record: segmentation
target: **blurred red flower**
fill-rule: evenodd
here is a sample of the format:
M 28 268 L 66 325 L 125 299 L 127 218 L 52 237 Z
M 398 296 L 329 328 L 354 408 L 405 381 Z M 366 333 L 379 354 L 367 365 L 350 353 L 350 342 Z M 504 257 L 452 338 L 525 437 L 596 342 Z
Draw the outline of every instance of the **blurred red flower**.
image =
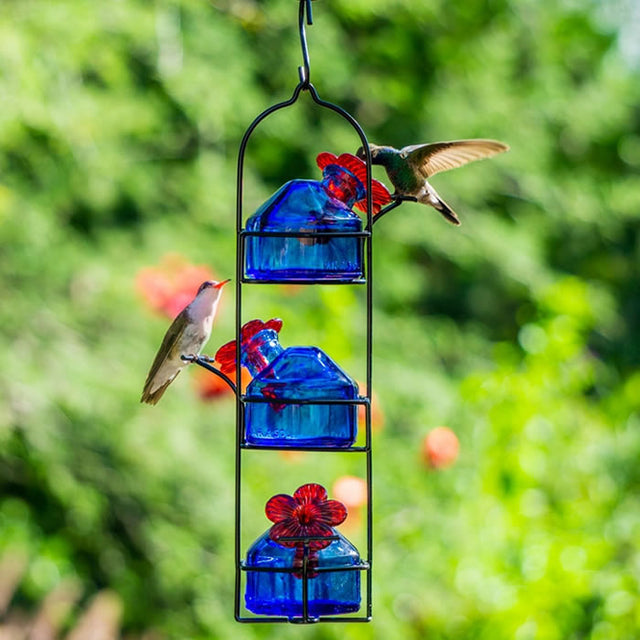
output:
M 459 441 L 455 433 L 449 428 L 445 426 L 440 426 L 431 430 L 426 436 L 423 443 L 423 456 L 426 463 L 433 469 L 442 469 L 452 465 L 458 457 L 459 449 Z
M 140 270 L 136 277 L 136 289 L 143 299 L 151 309 L 171 319 L 175 318 L 178 314 L 195 296 L 199 287 L 204 281 L 216 279 L 214 273 L 208 266 L 191 264 L 182 255 L 172 253 L 164 256 L 158 266 L 147 267 Z

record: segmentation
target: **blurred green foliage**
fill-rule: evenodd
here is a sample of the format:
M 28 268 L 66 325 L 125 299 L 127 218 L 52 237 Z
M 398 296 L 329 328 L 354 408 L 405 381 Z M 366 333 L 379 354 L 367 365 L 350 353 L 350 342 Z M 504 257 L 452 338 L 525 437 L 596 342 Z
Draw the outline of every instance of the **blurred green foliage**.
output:
M 0 555 L 27 554 L 28 567 L 13 604 L 31 610 L 59 583 L 73 578 L 88 598 L 108 587 L 124 601 L 123 633 L 151 630 L 166 638 L 397 638 L 547 640 L 636 638 L 640 627 L 640 367 L 640 62 L 619 36 L 633 20 L 633 4 L 540 0 L 421 0 L 327 0 L 314 4 L 315 24 L 308 28 L 312 80 L 322 96 L 341 104 L 358 118 L 372 141 L 396 145 L 468 137 L 493 137 L 510 143 L 510 154 L 435 178 L 433 184 L 464 220 L 459 230 L 419 205 L 406 204 L 376 225 L 374 383 L 385 413 L 385 427 L 375 438 L 375 504 L 374 622 L 370 625 L 249 626 L 233 623 L 233 402 L 202 404 L 184 372 L 157 408 L 138 405 L 141 384 L 167 324 L 146 310 L 135 288 L 135 274 L 171 251 L 212 267 L 221 278 L 234 275 L 235 154 L 244 129 L 258 112 L 292 92 L 300 59 L 295 1 L 289 0 L 135 1 L 25 0 L 0 3 L 0 261 Z M 349 128 L 302 97 L 297 106 L 270 119 L 249 146 L 245 195 L 249 213 L 286 179 L 317 176 L 315 153 L 353 151 L 359 144 Z M 252 287 L 246 317 L 282 316 L 284 344 L 318 344 L 362 379 L 363 296 L 349 286 L 291 290 Z M 365 473 L 354 456 L 331 455 L 284 459 L 270 453 L 251 457 L 246 545 L 269 526 L 261 510 L 268 496 L 313 480 L 330 484 L 341 475 Z M 461 439 L 461 457 L 453 469 L 430 473 L 419 456 L 423 436 L 440 422 L 451 426 Z M 208 352 L 232 337 L 233 292 L 228 290 Z M 356 526 L 349 535 L 360 545 L 364 534 Z

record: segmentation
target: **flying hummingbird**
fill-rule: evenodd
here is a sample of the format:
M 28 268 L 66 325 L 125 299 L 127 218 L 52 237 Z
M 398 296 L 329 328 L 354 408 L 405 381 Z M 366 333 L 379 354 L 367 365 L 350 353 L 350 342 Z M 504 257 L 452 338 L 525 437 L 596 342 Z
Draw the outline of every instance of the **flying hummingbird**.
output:
M 195 297 L 177 316 L 167 331 L 149 372 L 143 390 L 141 401 L 151 404 L 156 404 L 162 396 L 168 386 L 188 363 L 181 359 L 181 355 L 197 355 L 210 337 L 212 327 L 223 286 L 231 280 L 226 280 L 221 282 L 211 281 L 206 281 L 201 284 Z
M 390 181 L 396 189 L 396 195 L 415 197 L 421 203 L 432 206 L 453 224 L 460 225 L 460 220 L 456 214 L 439 196 L 427 179 L 437 173 L 462 166 L 470 162 L 495 155 L 509 150 L 509 146 L 501 142 L 488 139 L 468 139 L 462 140 L 414 145 L 398 149 L 388 146 L 369 145 L 373 164 L 384 166 Z M 360 147 L 355 155 L 365 160 L 364 148 Z

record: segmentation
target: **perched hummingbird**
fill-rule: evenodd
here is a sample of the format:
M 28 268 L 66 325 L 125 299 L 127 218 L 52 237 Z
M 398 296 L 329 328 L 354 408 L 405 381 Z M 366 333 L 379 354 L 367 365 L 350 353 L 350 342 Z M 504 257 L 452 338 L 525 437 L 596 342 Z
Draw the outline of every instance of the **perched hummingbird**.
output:
M 487 139 L 470 139 L 408 146 L 401 149 L 385 146 L 369 145 L 373 164 L 384 166 L 388 176 L 396 191 L 395 195 L 416 197 L 418 202 L 435 207 L 447 220 L 459 226 L 460 221 L 457 215 L 439 196 L 427 179 L 439 172 L 459 167 L 476 160 L 489 157 L 509 150 L 509 146 L 498 141 Z M 364 148 L 360 147 L 355 155 L 365 160 Z
M 197 355 L 210 337 L 212 327 L 223 286 L 231 280 L 226 280 L 221 282 L 211 281 L 205 281 L 199 288 L 195 297 L 176 317 L 166 333 L 146 379 L 142 395 L 141 402 L 156 404 L 162 396 L 168 386 L 188 363 L 181 359 L 181 355 Z

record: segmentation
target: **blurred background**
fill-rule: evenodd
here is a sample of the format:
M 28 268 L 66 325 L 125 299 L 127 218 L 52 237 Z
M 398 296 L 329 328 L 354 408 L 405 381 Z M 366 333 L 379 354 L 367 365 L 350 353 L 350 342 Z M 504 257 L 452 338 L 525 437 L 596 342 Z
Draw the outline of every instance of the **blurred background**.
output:
M 369 625 L 239 625 L 233 621 L 234 400 L 204 371 L 185 370 L 156 408 L 138 404 L 144 378 L 171 318 L 203 278 L 235 276 L 235 167 L 240 136 L 257 113 L 292 94 L 301 60 L 294 0 L 106 0 L 102 2 L 22 0 L 0 6 L 0 638 L 209 638 L 610 640 L 638 638 L 640 626 L 640 332 L 640 86 L 639 5 L 631 0 L 466 0 L 322 0 L 314 3 L 314 25 L 308 28 L 312 81 L 322 96 L 356 115 L 372 142 L 395 145 L 485 136 L 510 143 L 511 152 L 434 178 L 433 185 L 464 221 L 457 229 L 420 204 L 404 204 L 376 225 L 374 305 L 374 621 Z M 317 344 L 359 380 L 363 380 L 364 300 L 361 287 L 246 287 L 246 319 L 283 317 L 282 344 Z M 304 94 L 296 106 L 272 117 L 252 140 L 247 157 L 245 198 L 247 216 L 287 179 L 320 177 L 314 158 L 319 151 L 354 152 L 360 142 L 334 114 L 318 110 Z M 245 545 L 269 527 L 263 504 L 274 493 L 291 493 L 304 482 L 320 482 L 352 508 L 341 530 L 363 550 L 362 462 L 357 455 L 268 453 L 247 457 Z M 226 289 L 207 354 L 233 337 L 234 290 Z

